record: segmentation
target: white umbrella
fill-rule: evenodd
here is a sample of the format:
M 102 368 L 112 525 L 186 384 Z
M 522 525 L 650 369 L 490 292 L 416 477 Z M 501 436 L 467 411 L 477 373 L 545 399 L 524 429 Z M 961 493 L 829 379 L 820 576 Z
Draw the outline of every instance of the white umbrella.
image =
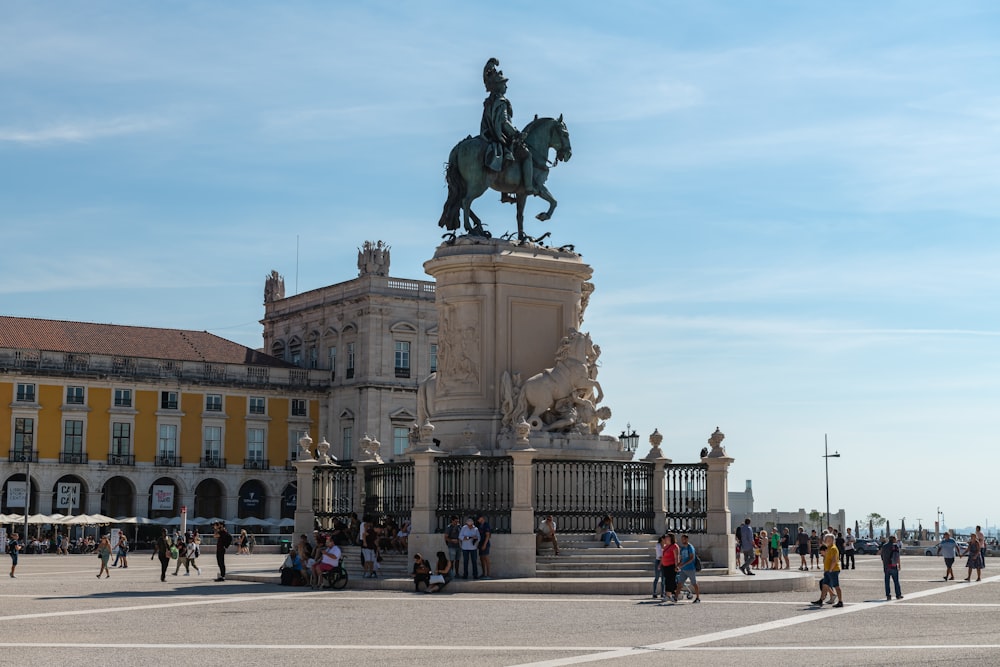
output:
M 27 522 L 29 524 L 49 524 L 58 522 L 58 519 L 62 518 L 62 514 L 52 515 L 46 515 L 38 513 L 29 516 Z
M 112 524 L 117 523 L 117 520 L 111 517 L 101 514 L 97 513 L 98 514 L 89 515 L 93 525 L 99 525 Z
M 283 518 L 273 525 L 280 527 L 294 527 L 295 523 L 294 519 L 290 518 Z

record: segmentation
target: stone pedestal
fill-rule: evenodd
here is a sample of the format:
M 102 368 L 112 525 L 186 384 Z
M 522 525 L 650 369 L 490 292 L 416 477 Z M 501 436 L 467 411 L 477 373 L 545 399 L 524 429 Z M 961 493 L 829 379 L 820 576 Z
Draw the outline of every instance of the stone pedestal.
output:
M 701 460 L 708 465 L 707 478 L 708 503 L 707 512 L 707 535 L 701 536 L 703 547 L 710 551 L 712 560 L 718 565 L 725 563 L 729 574 L 737 570 L 735 551 L 735 538 L 731 530 L 731 522 L 728 504 L 728 469 L 735 459 L 724 455 L 724 449 L 722 456 L 708 456 Z
M 576 253 L 531 245 L 519 246 L 503 240 L 462 238 L 453 244 L 439 246 L 433 258 L 424 264 L 425 271 L 435 279 L 436 302 L 439 315 L 439 358 L 432 418 L 442 450 L 452 454 L 473 448 L 485 455 L 502 453 L 508 447 L 498 444 L 502 419 L 501 377 L 505 371 L 525 379 L 553 365 L 554 355 L 563 336 L 581 326 L 586 282 L 593 271 Z M 473 432 L 471 444 L 468 436 L 467 431 Z
M 293 464 L 297 472 L 297 499 L 294 517 L 295 524 L 294 529 L 294 535 L 312 535 L 314 529 L 315 521 L 313 502 L 314 495 L 313 490 L 313 470 L 318 462 L 312 458 L 304 460 L 297 460 Z

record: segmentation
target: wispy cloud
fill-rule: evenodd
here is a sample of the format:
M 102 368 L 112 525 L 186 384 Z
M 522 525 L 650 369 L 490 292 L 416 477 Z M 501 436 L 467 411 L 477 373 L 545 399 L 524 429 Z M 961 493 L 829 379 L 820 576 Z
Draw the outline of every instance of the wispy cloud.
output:
M 39 145 L 69 143 L 83 143 L 105 138 L 156 131 L 170 124 L 167 119 L 160 117 L 129 117 L 125 116 L 103 120 L 82 120 L 62 122 L 33 128 L 0 127 L 0 142 L 27 145 Z

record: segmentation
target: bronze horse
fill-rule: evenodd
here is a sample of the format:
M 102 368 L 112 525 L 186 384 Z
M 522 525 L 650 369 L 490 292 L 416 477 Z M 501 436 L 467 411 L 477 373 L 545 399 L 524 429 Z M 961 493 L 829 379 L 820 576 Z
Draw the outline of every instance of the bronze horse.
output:
M 487 236 L 480 219 L 471 209 L 471 203 L 490 188 L 513 197 L 516 208 L 519 242 L 526 239 L 523 229 L 523 215 L 527 192 L 523 184 L 520 164 L 513 162 L 505 165 L 502 171 L 495 172 L 485 167 L 484 161 L 488 143 L 481 137 L 470 136 L 458 143 L 450 153 L 446 173 L 448 196 L 438 225 L 454 232 L 460 227 L 459 210 L 463 213 L 462 221 L 466 232 L 473 235 Z M 536 117 L 523 130 L 524 141 L 531 153 L 534 167 L 534 179 L 535 194 L 549 203 L 548 210 L 537 215 L 539 221 L 549 220 L 558 203 L 545 186 L 549 170 L 547 159 L 550 148 L 556 150 L 556 158 L 552 165 L 570 160 L 572 152 L 568 131 L 561 115 L 558 119 Z M 474 224 L 470 226 L 470 217 Z

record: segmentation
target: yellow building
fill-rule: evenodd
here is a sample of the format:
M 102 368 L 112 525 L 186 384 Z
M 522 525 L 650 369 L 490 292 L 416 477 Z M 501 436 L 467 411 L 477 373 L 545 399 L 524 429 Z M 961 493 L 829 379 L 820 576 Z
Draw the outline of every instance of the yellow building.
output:
M 304 432 L 315 433 L 328 383 L 328 371 L 308 370 L 205 332 L 0 316 L 0 512 L 22 513 L 25 474 L 30 471 L 30 512 L 152 517 L 177 516 L 184 507 L 190 517 L 277 518 L 294 516 L 295 472 L 291 465 Z

